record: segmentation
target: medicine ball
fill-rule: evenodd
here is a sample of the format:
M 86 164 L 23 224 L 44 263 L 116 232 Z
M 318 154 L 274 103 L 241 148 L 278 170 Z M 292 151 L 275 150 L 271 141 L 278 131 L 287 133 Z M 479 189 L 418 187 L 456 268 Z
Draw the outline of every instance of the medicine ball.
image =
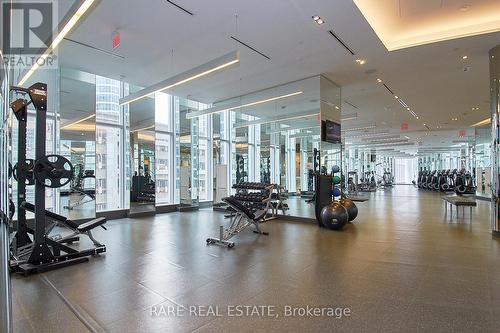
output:
M 350 199 L 346 198 L 342 198 L 344 199 L 339 200 L 339 203 L 346 208 L 349 217 L 348 221 L 350 222 L 354 220 L 357 217 L 358 213 L 358 209 L 354 202 Z
M 341 178 L 339 176 L 336 176 L 332 177 L 332 183 L 335 185 L 337 185 L 341 183 Z
M 336 188 L 333 188 L 331 193 L 333 197 L 337 197 L 341 196 L 341 192 L 340 189 Z
M 336 173 L 340 171 L 340 167 L 338 165 L 334 165 L 332 168 L 332 173 Z
M 339 230 L 343 228 L 348 221 L 349 217 L 346 208 L 338 202 L 334 202 L 322 208 L 320 218 L 321 216 L 321 223 L 327 228 L 331 230 Z

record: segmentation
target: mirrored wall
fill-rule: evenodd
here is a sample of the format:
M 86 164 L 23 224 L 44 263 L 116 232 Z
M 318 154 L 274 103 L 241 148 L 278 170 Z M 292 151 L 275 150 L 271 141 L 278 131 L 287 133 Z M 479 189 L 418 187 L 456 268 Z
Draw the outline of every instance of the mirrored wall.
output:
M 95 120 L 96 80 L 95 75 L 71 69 L 62 69 L 60 73 L 60 82 L 59 133 L 58 148 L 59 154 L 67 158 L 72 164 L 74 168 L 74 176 L 70 183 L 63 187 L 58 189 L 59 203 L 59 213 L 73 220 L 87 219 L 95 217 L 96 211 L 96 183 L 95 168 L 96 146 L 96 124 Z
M 130 213 L 149 212 L 155 212 L 156 190 L 155 184 L 156 176 L 155 149 L 155 101 L 154 97 L 147 97 L 129 105 L 129 144 L 128 148 L 130 177 L 131 181 L 130 190 Z M 134 87 L 131 86 L 129 91 L 134 92 Z

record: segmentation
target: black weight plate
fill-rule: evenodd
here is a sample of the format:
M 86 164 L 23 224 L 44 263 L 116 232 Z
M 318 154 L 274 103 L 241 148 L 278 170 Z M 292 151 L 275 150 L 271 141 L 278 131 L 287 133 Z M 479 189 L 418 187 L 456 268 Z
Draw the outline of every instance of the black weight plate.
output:
M 26 169 L 25 167 L 26 177 L 25 184 L 28 185 L 34 185 L 35 183 L 35 179 L 33 175 L 34 166 L 35 162 L 33 159 L 26 159 Z M 12 173 L 13 171 L 13 176 L 16 181 L 18 181 L 18 177 L 19 171 L 18 172 L 19 164 L 20 163 L 16 163 L 13 168 Z
M 35 165 L 34 172 L 35 177 L 38 182 L 46 187 L 53 188 L 58 188 L 64 186 L 70 182 L 74 175 L 74 168 L 70 161 L 66 158 L 60 155 L 48 155 L 36 161 Z

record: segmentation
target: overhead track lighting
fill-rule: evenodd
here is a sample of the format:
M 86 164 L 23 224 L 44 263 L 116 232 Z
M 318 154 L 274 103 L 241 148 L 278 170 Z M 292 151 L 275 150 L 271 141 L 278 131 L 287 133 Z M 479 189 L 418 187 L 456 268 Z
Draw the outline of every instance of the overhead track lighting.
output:
M 186 114 L 186 118 L 189 119 L 195 118 L 200 116 L 205 115 L 216 113 L 220 113 L 226 111 L 230 111 L 243 108 L 262 104 L 282 99 L 298 95 L 303 93 L 303 91 L 299 91 L 292 93 L 274 97 L 260 100 L 244 104 L 240 104 L 236 103 L 231 106 L 223 106 L 215 107 L 199 111 L 194 111 Z
M 399 139 L 402 137 L 399 135 L 387 135 L 383 136 L 376 136 L 368 138 L 363 138 L 362 141 L 370 141 L 375 140 L 379 141 L 386 140 Z
M 483 120 L 472 125 L 470 126 L 473 127 L 477 127 L 484 126 L 490 124 L 491 124 L 491 118 L 486 118 L 488 119 Z
M 376 125 L 369 125 L 369 126 L 354 128 L 344 129 L 340 131 L 345 132 L 360 131 L 365 130 L 372 129 L 376 127 Z
M 57 36 L 53 39 L 51 45 L 47 49 L 40 57 L 44 62 L 50 54 L 56 50 L 58 46 L 65 37 L 76 25 L 88 11 L 97 0 L 84 0 L 82 4 L 78 8 L 75 12 L 64 25 L 62 29 L 58 32 Z M 35 61 L 33 65 L 17 84 L 19 86 L 23 86 L 26 82 L 40 66 L 39 61 Z
M 279 133 L 284 131 L 297 130 L 311 129 L 315 129 L 321 127 L 318 125 L 309 126 L 305 125 L 307 126 L 293 126 L 284 128 L 272 129 L 268 131 L 266 131 L 266 134 L 272 134 Z
M 131 133 L 145 131 L 147 130 L 154 129 L 155 126 L 153 125 L 151 125 L 149 126 L 137 129 L 134 129 L 129 132 L 133 132 Z
M 226 68 L 239 63 L 239 51 L 234 51 L 210 61 L 180 74 L 174 76 L 137 92 L 129 95 L 120 99 L 120 105 L 128 104 L 136 101 L 158 92 L 166 90 L 186 83 Z
M 390 132 L 387 130 L 382 130 L 384 131 L 380 131 L 371 133 L 361 134 L 357 134 L 349 136 L 346 135 L 345 138 L 348 139 L 353 139 L 362 138 L 373 137 L 378 136 L 382 134 L 386 134 Z
M 341 116 L 341 121 L 345 121 L 357 119 L 358 118 L 358 114 L 356 113 L 350 113 L 352 114 L 347 114 L 342 117 Z
M 95 117 L 97 115 L 93 114 L 91 115 L 78 120 L 65 125 L 60 128 L 61 130 L 66 129 L 70 128 L 68 127 L 73 127 L 73 126 L 86 121 L 90 119 Z
M 253 125 L 261 125 L 265 124 L 281 122 L 289 120 L 301 119 L 305 119 L 319 116 L 321 114 L 319 113 L 308 113 L 311 112 L 317 111 L 317 109 L 316 109 L 297 115 L 292 115 L 288 117 L 276 116 L 278 117 L 266 118 L 258 119 L 241 123 L 235 125 L 234 128 L 238 128 L 247 127 Z
M 289 136 L 290 139 L 295 138 L 313 137 L 314 136 L 320 135 L 319 131 L 315 131 L 311 133 L 301 133 L 293 134 Z

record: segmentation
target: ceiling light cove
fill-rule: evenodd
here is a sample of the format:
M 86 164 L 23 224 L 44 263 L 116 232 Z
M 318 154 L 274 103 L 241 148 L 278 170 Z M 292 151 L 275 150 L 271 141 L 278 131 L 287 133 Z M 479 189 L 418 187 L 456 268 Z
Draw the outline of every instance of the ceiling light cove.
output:
M 356 59 L 356 63 L 360 65 L 364 65 L 366 62 L 366 60 L 364 59 Z
M 456 1 L 422 1 L 366 0 L 353 0 L 356 5 L 384 45 L 390 51 L 438 42 L 500 31 L 500 21 L 498 17 L 500 10 L 500 1 L 475 1 L 473 10 L 470 4 L 464 4 L 460 7 L 456 6 Z

